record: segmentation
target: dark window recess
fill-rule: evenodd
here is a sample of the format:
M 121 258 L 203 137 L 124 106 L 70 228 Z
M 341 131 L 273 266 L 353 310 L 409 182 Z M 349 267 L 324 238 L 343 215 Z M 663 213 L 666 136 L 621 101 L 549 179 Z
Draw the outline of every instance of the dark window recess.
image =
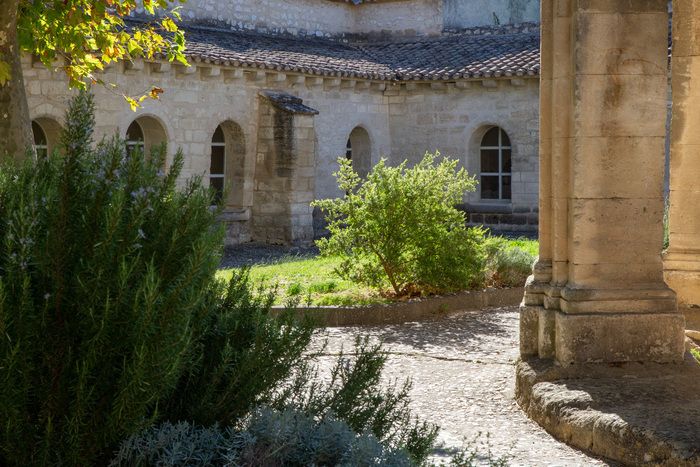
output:
M 499 176 L 481 176 L 481 195 L 482 199 L 499 199 Z
M 34 142 L 34 147 L 38 158 L 46 158 L 48 155 L 48 141 L 46 135 L 44 131 L 40 125 L 34 121 L 31 122 Z
M 130 124 L 127 130 L 126 135 L 126 145 L 127 153 L 130 154 L 137 149 L 143 153 L 145 148 L 144 143 L 144 136 L 143 131 L 140 124 L 136 120 Z
M 488 200 L 510 200 L 512 192 L 511 187 L 512 155 L 509 136 L 499 127 L 491 127 L 484 135 L 482 139 L 480 151 L 481 193 L 481 198 Z

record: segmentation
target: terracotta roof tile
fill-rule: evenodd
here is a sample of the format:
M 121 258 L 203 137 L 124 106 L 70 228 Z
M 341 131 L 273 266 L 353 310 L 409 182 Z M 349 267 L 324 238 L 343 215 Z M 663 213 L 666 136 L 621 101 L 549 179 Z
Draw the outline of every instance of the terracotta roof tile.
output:
M 313 75 L 347 77 L 397 81 L 410 80 L 448 80 L 485 77 L 538 75 L 539 71 L 539 34 L 531 28 L 523 32 L 515 32 L 505 27 L 501 29 L 491 27 L 484 33 L 475 33 L 471 30 L 396 42 L 344 42 L 307 36 L 303 37 L 265 35 L 253 32 L 231 31 L 202 28 L 185 28 L 187 40 L 186 54 L 195 61 L 203 61 L 217 64 L 296 72 Z

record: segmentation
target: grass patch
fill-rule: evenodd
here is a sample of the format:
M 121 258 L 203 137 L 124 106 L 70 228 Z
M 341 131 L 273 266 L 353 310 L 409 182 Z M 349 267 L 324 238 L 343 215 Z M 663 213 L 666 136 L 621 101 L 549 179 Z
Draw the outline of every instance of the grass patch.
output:
M 340 278 L 334 272 L 341 262 L 338 258 L 288 256 L 280 259 L 276 262 L 252 266 L 250 273 L 251 281 L 277 288 L 275 304 L 280 305 L 296 301 L 299 305 L 334 306 L 366 305 L 392 302 L 390 298 L 377 291 Z M 522 238 L 510 239 L 499 237 L 492 237 L 487 240 L 491 246 L 487 248 L 490 258 L 487 286 L 512 286 L 523 285 L 525 278 L 529 273 L 532 264 L 538 253 L 539 241 Z M 233 271 L 227 268 L 216 273 L 220 278 L 228 279 Z
M 692 356 L 697 360 L 700 365 L 700 350 L 696 349 L 691 349 L 690 351 Z
M 340 264 L 340 260 L 333 258 L 287 256 L 273 263 L 252 266 L 250 274 L 252 282 L 265 284 L 277 288 L 278 295 L 274 303 L 279 305 L 287 303 L 291 300 L 299 301 L 299 305 L 319 305 L 328 306 L 359 305 L 379 303 L 385 303 L 389 300 L 367 287 L 363 287 L 346 280 L 341 279 L 334 273 L 334 269 Z M 218 271 L 218 276 L 227 279 L 231 276 L 231 269 Z

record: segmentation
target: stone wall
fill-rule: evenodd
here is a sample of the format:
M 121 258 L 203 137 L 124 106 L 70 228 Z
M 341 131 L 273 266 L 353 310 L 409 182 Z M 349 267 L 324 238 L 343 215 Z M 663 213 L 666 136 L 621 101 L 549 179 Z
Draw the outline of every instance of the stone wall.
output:
M 465 208 L 472 224 L 486 223 L 499 230 L 514 231 L 537 231 L 538 179 L 538 79 L 514 79 L 488 80 L 447 84 L 438 83 L 410 84 L 395 87 L 385 92 L 389 105 L 392 146 L 392 162 L 397 163 L 405 158 L 417 162 L 426 151 L 438 150 L 443 154 L 459 159 L 471 174 L 480 174 L 480 142 L 486 130 L 494 126 L 500 126 L 510 138 L 512 147 L 512 202 L 483 201 L 478 190 L 465 198 Z
M 444 0 L 443 12 L 444 16 L 444 28 L 457 29 L 478 26 L 539 21 L 539 0 Z
M 442 10 L 442 0 L 411 0 L 353 5 L 349 3 L 323 0 L 190 0 L 182 6 L 182 17 L 191 22 L 212 23 L 216 25 L 242 29 L 254 29 L 260 32 L 269 32 L 328 36 L 341 34 L 374 33 L 385 31 L 409 34 L 435 34 L 442 30 L 443 15 Z
M 300 154 L 315 162 L 302 168 L 306 177 L 313 175 L 313 187 L 307 179 L 302 180 L 314 199 L 341 196 L 332 174 L 337 168 L 336 158 L 345 155 L 347 139 L 354 128 L 361 127 L 369 133 L 371 162 L 375 163 L 384 155 L 396 163 L 406 157 L 415 162 L 426 151 L 435 149 L 461 159 L 470 172 L 478 173 L 479 141 L 486 127 L 500 125 L 510 136 L 514 149 L 513 178 L 513 202 L 496 206 L 481 203 L 476 194 L 465 200 L 473 222 L 498 222 L 499 230 L 535 228 L 537 203 L 537 79 L 503 79 L 441 84 L 397 84 L 328 77 L 317 77 L 214 66 L 201 63 L 189 68 L 174 64 L 139 62 L 132 65 L 116 64 L 106 71 L 104 80 L 119 85 L 119 90 L 129 93 L 141 93 L 155 83 L 166 91 L 159 101 L 145 101 L 142 109 L 133 113 L 118 92 L 95 85 L 97 138 L 117 133 L 123 137 L 127 128 L 135 119 L 146 116 L 160 126 L 168 144 L 168 164 L 179 147 L 185 155 L 183 179 L 197 175 L 208 177 L 212 134 L 222 122 L 238 129 L 241 150 L 226 163 L 234 167 L 225 217 L 229 243 L 245 242 L 255 237 L 252 226 L 256 189 L 264 179 L 258 162 L 271 150 L 262 146 L 260 137 L 266 129 L 261 126 L 260 91 L 274 89 L 295 95 L 320 113 L 313 117 L 313 127 L 302 131 L 305 142 Z M 48 70 L 24 57 L 25 77 L 31 118 L 61 122 L 71 94 L 62 75 Z M 309 210 L 297 206 L 294 213 L 310 217 Z

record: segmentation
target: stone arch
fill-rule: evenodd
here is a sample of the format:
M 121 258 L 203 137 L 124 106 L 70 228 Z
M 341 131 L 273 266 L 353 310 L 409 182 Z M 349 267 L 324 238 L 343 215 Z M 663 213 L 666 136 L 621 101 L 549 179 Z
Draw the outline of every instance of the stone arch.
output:
M 469 154 L 466 166 L 468 171 L 476 176 L 479 183 L 477 190 L 478 200 L 484 202 L 497 202 L 508 203 L 512 202 L 512 185 L 513 163 L 517 156 L 516 144 L 506 125 L 489 122 L 480 124 L 472 134 L 469 144 Z M 490 187 L 489 194 L 486 194 L 485 187 Z M 499 180 L 492 188 L 495 178 Z M 492 196 L 495 192 L 499 196 Z
M 129 123 L 124 134 L 126 142 L 127 149 L 139 147 L 144 153 L 148 155 L 152 149 L 162 144 L 167 144 L 169 139 L 165 126 L 160 118 L 152 115 L 141 115 Z
M 209 172 L 210 183 L 218 187 L 221 182 L 221 188 L 226 187 L 226 198 L 224 202 L 227 207 L 240 207 L 245 205 L 246 167 L 246 140 L 242 127 L 234 121 L 226 120 L 218 125 L 212 134 Z
M 369 132 L 362 126 L 356 126 L 349 134 L 346 145 L 346 158 L 350 159 L 356 172 L 363 178 L 367 176 L 372 166 L 372 145 Z
M 34 145 L 36 149 L 38 157 L 45 157 L 50 155 L 59 148 L 62 129 L 61 125 L 54 118 L 46 116 L 32 119 L 32 129 L 34 140 Z

